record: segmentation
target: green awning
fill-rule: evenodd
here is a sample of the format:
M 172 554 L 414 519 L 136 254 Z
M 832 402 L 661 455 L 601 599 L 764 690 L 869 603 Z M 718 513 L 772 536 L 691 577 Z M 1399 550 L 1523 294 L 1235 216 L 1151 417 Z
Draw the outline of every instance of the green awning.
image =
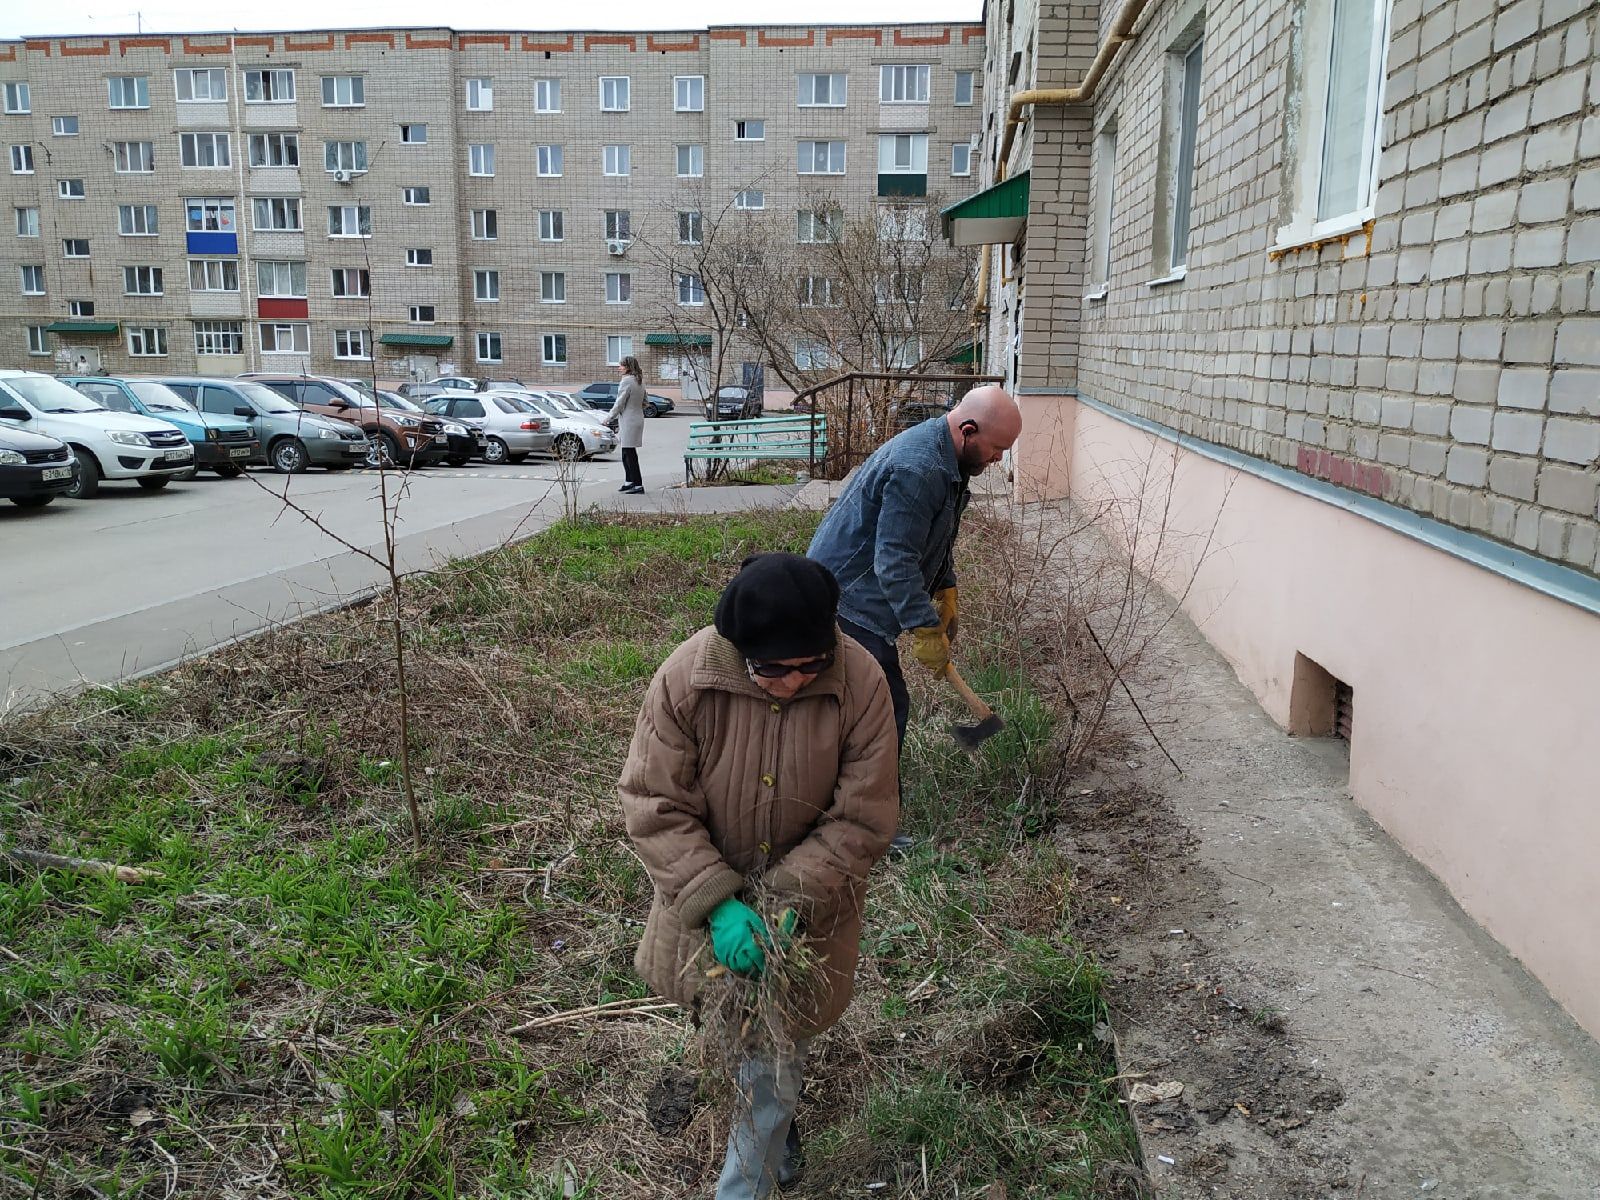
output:
M 979 348 L 975 342 L 969 342 L 957 348 L 943 360 L 947 363 L 954 364 L 972 364 L 977 362 L 979 358 Z
M 679 346 L 709 348 L 712 344 L 712 337 L 708 334 L 649 333 L 644 339 L 646 346 Z
M 944 235 L 953 245 L 964 246 L 1003 244 L 1014 241 L 1026 222 L 1029 205 L 1030 172 L 1024 172 L 944 209 L 941 214 Z
M 46 332 L 61 334 L 116 334 L 120 328 L 117 322 L 78 321 L 59 321 L 46 326 Z
M 397 333 L 380 334 L 379 343 L 385 345 L 420 348 L 441 349 L 451 346 L 454 340 L 452 335 Z

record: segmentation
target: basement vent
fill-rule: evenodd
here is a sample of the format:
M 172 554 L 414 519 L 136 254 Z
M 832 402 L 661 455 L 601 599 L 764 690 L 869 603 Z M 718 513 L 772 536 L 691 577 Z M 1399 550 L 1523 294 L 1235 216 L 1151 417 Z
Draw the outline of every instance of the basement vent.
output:
M 1334 736 L 1346 742 L 1351 741 L 1353 722 L 1353 688 L 1342 681 L 1334 680 Z
M 1294 737 L 1335 738 L 1349 743 L 1353 727 L 1353 688 L 1306 655 L 1296 653 L 1290 693 L 1289 731 Z

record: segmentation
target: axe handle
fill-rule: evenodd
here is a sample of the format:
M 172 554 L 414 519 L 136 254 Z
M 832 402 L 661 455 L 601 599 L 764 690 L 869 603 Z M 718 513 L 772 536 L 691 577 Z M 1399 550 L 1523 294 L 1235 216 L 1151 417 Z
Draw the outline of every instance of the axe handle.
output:
M 948 680 L 972 713 L 981 722 L 993 715 L 992 710 L 966 683 L 952 662 L 946 666 L 945 674 Z

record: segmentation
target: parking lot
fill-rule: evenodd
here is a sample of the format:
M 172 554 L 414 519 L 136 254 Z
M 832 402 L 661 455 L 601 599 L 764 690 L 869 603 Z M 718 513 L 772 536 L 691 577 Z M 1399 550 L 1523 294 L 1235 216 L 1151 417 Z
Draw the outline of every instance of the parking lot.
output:
M 95 500 L 61 500 L 31 512 L 0 503 L 0 541 L 7 567 L 0 579 L 0 708 L 45 692 L 152 669 L 259 629 L 268 623 L 337 603 L 378 583 L 383 574 L 356 549 L 377 549 L 384 543 L 377 471 L 280 475 L 260 466 L 231 481 L 208 473 L 153 493 L 130 483 L 106 483 Z M 386 474 L 389 490 L 400 489 L 397 549 L 403 566 L 413 569 L 486 549 L 541 528 L 561 515 L 563 469 L 577 486 L 580 504 L 611 503 L 654 508 L 657 489 L 682 483 L 682 454 L 692 416 L 681 410 L 647 423 L 640 457 L 647 493 L 642 498 L 617 495 L 623 472 L 615 454 L 564 468 L 549 459 L 531 458 L 518 465 L 446 467 Z

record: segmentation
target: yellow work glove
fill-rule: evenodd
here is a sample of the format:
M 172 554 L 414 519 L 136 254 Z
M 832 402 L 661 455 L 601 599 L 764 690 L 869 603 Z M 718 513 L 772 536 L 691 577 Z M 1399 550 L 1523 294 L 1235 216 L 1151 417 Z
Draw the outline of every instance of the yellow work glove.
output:
M 937 676 L 944 673 L 950 662 L 950 645 L 948 637 L 938 625 L 913 629 L 912 634 L 912 645 L 913 653 L 918 662 Z
M 939 616 L 940 628 L 945 634 L 948 640 L 952 642 L 956 639 L 959 623 L 956 586 L 951 586 L 934 592 L 932 598 Z

